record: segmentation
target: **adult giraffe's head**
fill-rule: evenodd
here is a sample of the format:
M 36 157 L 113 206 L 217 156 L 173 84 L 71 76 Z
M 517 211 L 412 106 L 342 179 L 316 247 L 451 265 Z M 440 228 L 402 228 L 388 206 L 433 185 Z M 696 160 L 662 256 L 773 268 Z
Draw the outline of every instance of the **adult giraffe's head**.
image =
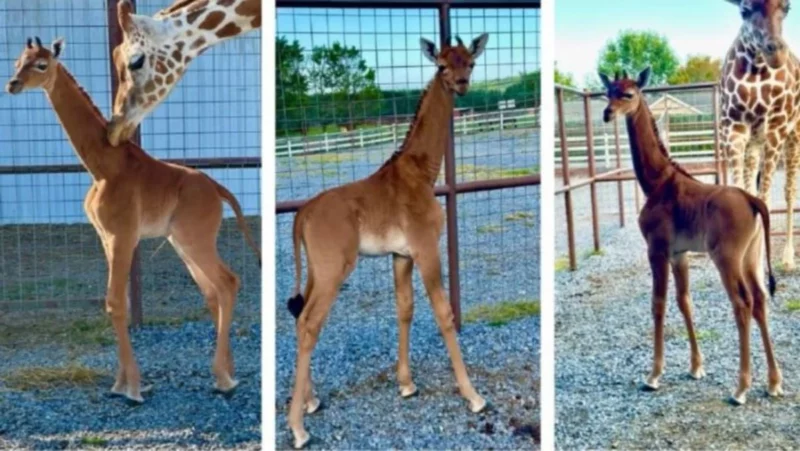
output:
M 783 36 L 783 22 L 790 10 L 790 0 L 725 0 L 738 6 L 743 22 L 740 34 L 745 45 L 751 47 L 758 53 L 762 54 L 769 65 L 774 68 L 782 66 L 788 57 L 788 48 Z
M 608 104 L 604 112 L 604 121 L 607 123 L 613 120 L 615 116 L 627 116 L 633 114 L 644 100 L 641 91 L 648 84 L 651 71 L 649 67 L 639 74 L 637 80 L 633 80 L 629 78 L 627 73 L 623 72 L 622 78 L 618 72 L 612 82 L 606 74 L 598 73 L 607 91 Z
M 113 50 L 113 60 L 119 83 L 113 107 L 113 115 L 108 128 L 108 138 L 113 145 L 130 138 L 141 121 L 167 97 L 186 71 L 190 62 L 206 49 L 220 42 L 260 27 L 261 13 L 261 0 L 177 0 L 170 6 L 152 17 L 134 14 L 133 6 L 129 0 L 120 0 L 117 7 L 118 21 L 123 33 L 123 42 Z
M 6 85 L 6 91 L 13 95 L 21 93 L 25 90 L 40 87 L 47 90 L 55 82 L 58 62 L 57 60 L 64 48 L 64 40 L 60 38 L 54 41 L 50 49 L 42 45 L 40 38 L 36 37 L 28 39 L 25 47 L 15 63 L 15 72 Z
M 489 37 L 487 33 L 483 33 L 472 41 L 467 48 L 460 38 L 456 37 L 457 45 L 453 46 L 448 42 L 441 51 L 437 51 L 435 44 L 423 38 L 420 41 L 423 54 L 429 60 L 437 65 L 441 80 L 450 91 L 462 96 L 468 91 L 470 78 L 476 60 L 484 51 Z

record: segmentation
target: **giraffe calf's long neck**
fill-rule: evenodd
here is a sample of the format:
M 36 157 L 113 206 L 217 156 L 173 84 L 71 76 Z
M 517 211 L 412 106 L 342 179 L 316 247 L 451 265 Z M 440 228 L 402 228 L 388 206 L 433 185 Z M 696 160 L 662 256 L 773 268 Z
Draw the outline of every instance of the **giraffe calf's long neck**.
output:
M 665 149 L 658 135 L 653 116 L 645 103 L 642 101 L 635 113 L 626 118 L 627 129 L 629 136 L 632 158 L 637 179 L 644 193 L 649 196 L 659 185 L 661 181 L 666 179 L 673 170 Z
M 440 170 L 444 153 L 450 144 L 452 138 L 450 124 L 453 114 L 454 100 L 453 95 L 447 88 L 438 74 L 428 85 L 420 100 L 414 120 L 400 149 L 401 155 L 414 156 L 421 167 L 423 177 L 431 184 L 435 183 Z
M 259 0 L 212 0 L 210 1 L 197 1 L 164 17 L 162 20 L 168 21 L 173 28 L 176 51 L 180 52 L 185 62 L 197 56 L 208 48 L 228 39 L 241 35 L 260 27 L 261 15 L 261 6 Z

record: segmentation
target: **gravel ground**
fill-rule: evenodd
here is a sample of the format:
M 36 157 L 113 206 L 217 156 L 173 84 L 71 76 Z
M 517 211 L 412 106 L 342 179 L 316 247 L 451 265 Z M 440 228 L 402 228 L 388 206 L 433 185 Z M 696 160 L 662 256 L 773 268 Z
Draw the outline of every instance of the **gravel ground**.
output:
M 785 398 L 777 400 L 766 399 L 766 365 L 758 329 L 754 325 L 751 346 L 754 379 L 747 405 L 735 409 L 725 401 L 734 387 L 738 372 L 738 337 L 730 306 L 713 265 L 704 255 L 693 256 L 690 274 L 696 326 L 708 376 L 700 381 L 688 380 L 689 350 L 682 318 L 675 302 L 674 288 L 670 286 L 666 331 L 666 369 L 661 389 L 653 394 L 640 391 L 639 384 L 649 371 L 652 357 L 652 321 L 650 311 L 651 283 L 644 242 L 634 225 L 605 235 L 603 255 L 582 260 L 576 273 L 560 272 L 556 275 L 556 365 L 557 447 L 564 449 L 607 448 L 790 449 L 800 447 L 800 396 L 797 391 L 800 368 L 794 356 L 800 352 L 800 313 L 790 311 L 786 303 L 800 298 L 798 275 L 778 275 L 779 288 L 772 306 L 770 324 L 775 351 L 784 376 Z M 783 244 L 773 240 L 775 250 Z
M 312 368 L 317 391 L 327 408 L 305 419 L 306 428 L 313 437 L 312 448 L 365 449 L 408 448 L 446 449 L 463 448 L 529 448 L 538 446 L 528 431 L 539 424 L 539 318 L 531 317 L 494 328 L 483 323 L 465 324 L 459 339 L 469 375 L 477 390 L 493 404 L 495 410 L 478 416 L 469 412 L 466 401 L 458 395 L 449 359 L 419 278 L 415 273 L 415 315 L 411 335 L 411 371 L 421 395 L 408 400 L 400 399 L 396 382 L 397 327 L 390 257 L 361 259 L 333 307 L 314 354 Z M 462 310 L 506 300 L 539 300 L 539 197 L 537 188 L 522 188 L 458 196 Z M 291 232 L 292 214 L 277 217 L 277 344 L 276 415 L 277 447 L 284 448 L 291 446 L 291 434 L 285 422 L 293 384 L 296 351 L 294 321 L 284 306 L 294 284 Z M 369 174 L 392 152 L 387 146 L 337 161 L 310 159 L 301 167 L 278 161 L 278 199 L 303 198 L 320 190 Z M 530 139 L 517 133 L 502 137 L 491 135 L 458 139 L 458 160 L 463 178 L 500 174 L 509 168 L 533 168 L 538 162 L 538 136 Z M 440 250 L 446 256 L 446 240 L 440 239 Z
M 114 448 L 260 449 L 260 387 L 261 381 L 260 274 L 254 255 L 230 220 L 225 221 L 219 242 L 221 255 L 242 279 L 232 330 L 232 345 L 240 387 L 230 400 L 212 393 L 213 379 L 210 369 L 214 346 L 214 329 L 198 289 L 169 245 L 156 252 L 161 240 L 145 241 L 142 248 L 144 327 L 132 333 L 132 341 L 144 382 L 154 384 L 154 391 L 142 406 L 131 408 L 121 400 L 106 397 L 117 367 L 116 342 L 102 307 L 67 301 L 57 304 L 74 308 L 42 309 L 40 304 L 11 299 L 5 305 L 12 312 L 0 313 L 0 411 L 0 449 L 36 448 L 43 449 L 75 448 L 101 444 Z M 53 226 L 11 226 L 0 228 L 3 252 L 2 293 L 20 295 L 24 299 L 49 299 L 47 293 L 57 293 L 64 300 L 67 287 L 75 298 L 103 297 L 105 273 L 93 233 L 85 225 Z M 56 386 L 33 390 L 19 390 L 7 380 L 19 370 L 57 367 L 68 364 L 79 365 L 105 374 L 98 382 L 76 386 Z M 253 231 L 258 234 L 261 218 L 248 218 Z

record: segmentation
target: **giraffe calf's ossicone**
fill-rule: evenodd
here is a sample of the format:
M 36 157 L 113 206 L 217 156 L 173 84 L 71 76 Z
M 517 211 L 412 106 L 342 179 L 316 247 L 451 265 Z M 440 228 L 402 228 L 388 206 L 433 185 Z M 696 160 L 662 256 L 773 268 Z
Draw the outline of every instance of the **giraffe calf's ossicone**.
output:
M 108 281 L 106 297 L 106 310 L 111 319 L 118 344 L 119 368 L 111 393 L 136 404 L 144 402 L 142 395 L 148 388 L 141 386 L 141 379 L 129 335 L 128 326 L 127 284 L 135 248 L 142 238 L 166 237 L 183 260 L 206 300 L 217 332 L 217 342 L 212 366 L 216 389 L 229 395 L 239 383 L 234 377 L 234 365 L 230 342 L 230 331 L 239 280 L 219 256 L 216 243 L 222 219 L 223 202 L 232 207 L 238 226 L 249 245 L 260 259 L 260 251 L 252 237 L 238 202 L 231 192 L 202 172 L 185 167 L 158 161 L 130 141 L 112 149 L 106 137 L 106 122 L 99 110 L 58 58 L 63 50 L 63 40 L 55 40 L 51 50 L 42 46 L 37 37 L 34 44 L 30 39 L 15 64 L 16 70 L 6 87 L 9 93 L 18 94 L 28 89 L 41 88 L 45 93 L 79 159 L 93 180 L 84 200 L 84 210 L 100 239 L 108 265 Z
M 767 317 L 768 300 L 775 292 L 775 282 L 770 260 L 771 256 L 769 235 L 766 234 L 766 253 L 769 278 L 769 296 L 764 289 L 761 256 L 762 238 L 770 229 L 769 210 L 764 202 L 740 188 L 705 184 L 696 179 L 671 159 L 659 135 L 654 118 L 641 91 L 648 84 L 649 68 L 641 73 L 637 81 L 617 75 L 612 82 L 604 73 L 599 75 L 607 90 L 608 104 L 604 116 L 607 123 L 618 116 L 625 117 L 635 175 L 647 199 L 639 217 L 639 226 L 646 243 L 653 281 L 652 310 L 654 325 L 654 354 L 652 371 L 645 381 L 643 389 L 657 390 L 664 367 L 664 326 L 670 266 L 675 280 L 678 303 L 686 325 L 691 354 L 689 374 L 694 378 L 702 378 L 705 374 L 693 322 L 689 285 L 687 252 L 706 252 L 716 266 L 733 308 L 739 333 L 740 355 L 739 383 L 730 400 L 735 404 L 744 404 L 751 382 L 749 337 L 751 315 L 760 328 L 769 369 L 768 380 L 768 393 L 773 396 L 782 395 L 782 378 L 769 337 Z
M 131 138 L 142 120 L 166 99 L 188 69 L 189 63 L 206 50 L 224 41 L 247 33 L 260 27 L 261 11 L 261 0 L 240 0 L 178 1 L 151 17 L 134 14 L 133 4 L 128 0 L 121 0 L 117 6 L 117 18 L 123 33 L 123 42 L 113 50 L 114 67 L 119 83 L 113 106 L 113 113 L 107 129 L 108 140 L 114 147 Z
M 460 393 L 469 403 L 470 411 L 481 412 L 487 403 L 474 389 L 468 377 L 454 330 L 452 311 L 442 284 L 438 241 L 443 228 L 444 214 L 435 196 L 434 185 L 440 170 L 443 156 L 452 138 L 449 124 L 453 114 L 454 96 L 466 94 L 475 60 L 484 50 L 488 40 L 488 34 L 482 34 L 465 47 L 459 38 L 455 46 L 448 44 L 439 52 L 433 42 L 421 39 L 421 48 L 424 56 L 438 66 L 438 71 L 421 96 L 414 118 L 402 145 L 377 171 L 367 178 L 320 193 L 301 207 L 295 217 L 293 229 L 296 281 L 294 295 L 287 301 L 287 308 L 296 319 L 297 345 L 297 361 L 293 394 L 288 419 L 296 449 L 305 446 L 311 438 L 303 425 L 303 413 L 312 413 L 319 401 L 314 395 L 310 366 L 311 356 L 326 318 L 343 282 L 354 269 L 359 255 L 392 255 L 399 336 L 397 376 L 401 396 L 405 398 L 418 394 L 409 367 L 409 335 L 413 309 L 412 273 L 414 266 L 418 267 L 442 335 L 448 350 Z M 304 247 L 307 258 L 307 278 L 305 290 L 301 295 L 302 259 L 301 252 Z

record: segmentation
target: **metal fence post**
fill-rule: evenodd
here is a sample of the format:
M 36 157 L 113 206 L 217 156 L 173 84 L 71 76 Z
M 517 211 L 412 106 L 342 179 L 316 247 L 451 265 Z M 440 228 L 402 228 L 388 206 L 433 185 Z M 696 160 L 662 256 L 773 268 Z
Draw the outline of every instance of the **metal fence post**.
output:
M 618 170 L 622 168 L 621 149 L 619 127 L 619 122 L 615 116 L 614 123 L 614 135 L 615 141 L 616 163 L 616 167 Z M 624 191 L 623 186 L 624 182 L 621 180 L 617 182 L 618 188 L 619 207 L 620 227 L 625 227 L 625 212 L 624 214 L 625 206 Z
M 458 238 L 457 207 L 454 124 L 451 116 L 450 123 L 450 141 L 445 153 L 445 166 L 446 206 L 447 234 L 449 281 L 449 294 L 456 330 L 461 331 L 460 283 L 459 278 L 459 253 Z M 450 38 L 450 10 L 448 4 L 439 5 L 440 49 Z
M 141 275 L 140 252 L 138 245 L 134 253 L 129 277 L 128 290 L 128 294 L 130 305 L 131 324 L 134 328 L 139 327 L 143 324 L 143 314 L 141 290 Z M 111 94 L 112 105 L 116 94 L 119 83 L 113 61 L 113 49 L 123 41 L 123 35 L 117 19 L 117 8 L 119 0 L 108 0 L 108 26 L 109 48 L 110 72 L 111 76 Z M 140 145 L 140 129 L 138 126 L 135 132 L 131 139 L 135 144 Z M 130 0 L 135 12 L 136 4 L 136 0 Z
M 569 168 L 569 159 L 563 108 L 563 90 L 557 87 L 557 107 L 559 130 L 562 166 L 562 176 L 564 186 L 569 187 L 570 183 Z M 577 265 L 575 251 L 575 245 L 574 228 L 572 212 L 572 207 L 571 190 L 567 189 L 564 193 L 565 205 L 565 212 L 567 224 L 567 233 L 569 262 L 570 268 L 573 272 L 577 269 Z
M 590 105 L 591 99 L 588 91 L 583 94 L 585 121 L 588 166 L 589 176 L 592 180 L 590 187 L 592 222 L 594 245 L 594 249 L 597 253 L 600 249 L 599 226 L 599 221 L 597 205 L 597 196 L 595 179 L 596 175 L 594 145 L 594 140 L 592 122 L 591 109 Z
M 715 86 L 712 95 L 713 113 L 714 147 L 715 168 L 717 172 L 716 179 L 716 183 L 720 184 L 720 177 L 724 185 L 727 185 L 727 170 L 725 162 L 726 156 L 721 156 L 720 153 L 719 126 L 719 86 Z

